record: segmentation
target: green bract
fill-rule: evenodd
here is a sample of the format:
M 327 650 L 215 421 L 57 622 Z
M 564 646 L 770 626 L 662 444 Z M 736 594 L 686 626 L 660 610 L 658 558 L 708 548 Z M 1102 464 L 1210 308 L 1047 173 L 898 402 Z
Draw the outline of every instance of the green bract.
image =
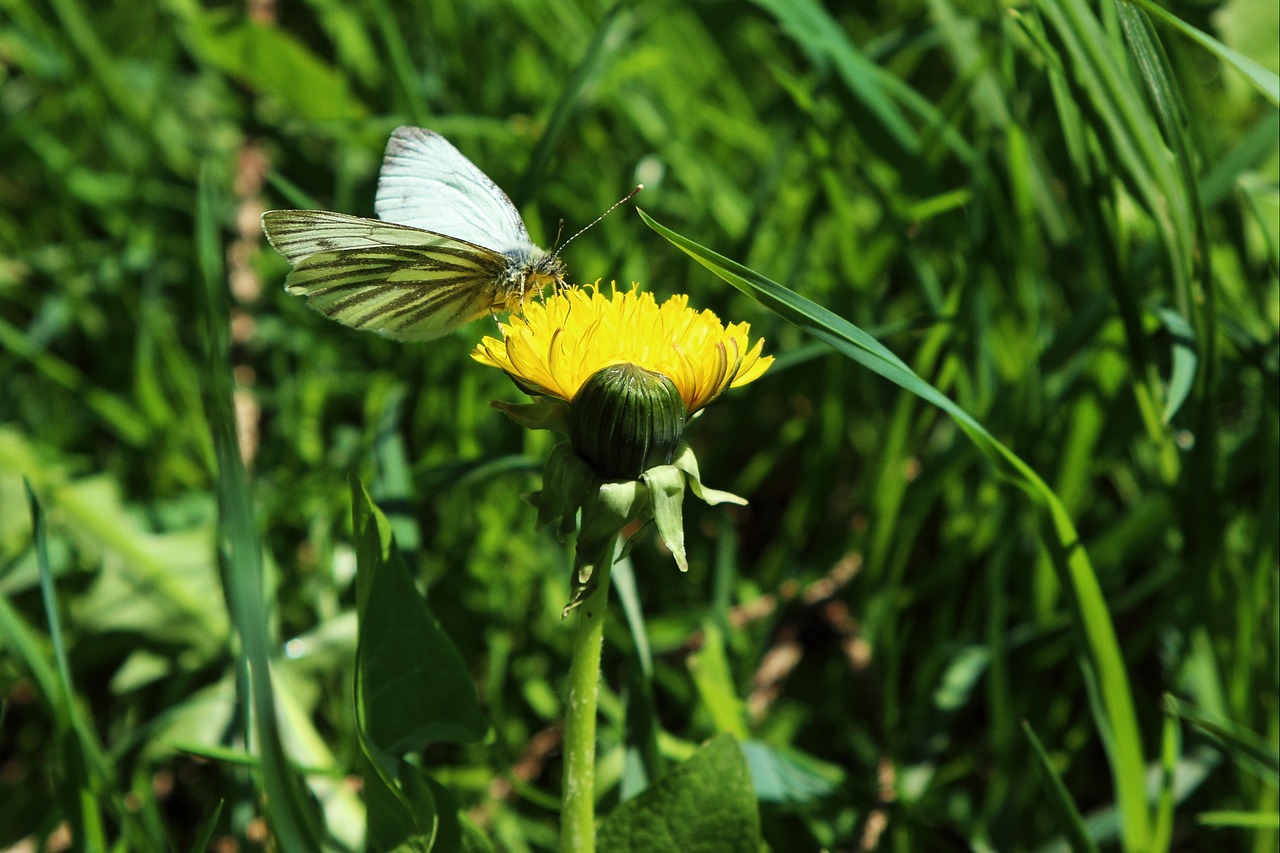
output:
M 746 500 L 730 493 L 705 487 L 701 481 L 696 458 L 691 448 L 682 441 L 678 444 L 670 464 L 654 466 L 642 472 L 637 479 L 606 479 L 576 453 L 568 441 L 557 446 L 550 455 L 543 475 L 544 489 L 536 495 L 539 526 L 555 523 L 558 537 L 563 540 L 573 532 L 579 511 L 581 520 L 571 581 L 571 595 L 565 614 L 583 601 L 595 587 L 593 577 L 601 559 L 612 559 L 612 550 L 604 546 L 632 521 L 654 522 L 659 535 L 683 572 L 688 569 L 684 540 L 682 509 L 685 487 L 689 487 L 697 497 L 711 505 L 723 503 L 746 504 Z

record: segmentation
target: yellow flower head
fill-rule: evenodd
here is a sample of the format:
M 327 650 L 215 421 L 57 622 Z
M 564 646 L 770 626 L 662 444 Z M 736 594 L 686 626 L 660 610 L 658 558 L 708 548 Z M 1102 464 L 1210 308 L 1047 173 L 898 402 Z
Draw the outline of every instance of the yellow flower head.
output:
M 513 315 L 500 327 L 504 339 L 485 337 L 471 355 L 478 362 L 502 369 L 526 390 L 572 402 L 585 381 L 604 367 L 629 363 L 670 378 L 678 390 L 690 415 L 707 405 L 728 388 L 742 386 L 761 376 L 773 362 L 773 356 L 761 356 L 763 338 L 749 346 L 747 323 L 724 325 L 713 312 L 688 308 L 688 295 L 674 295 L 659 306 L 651 293 L 631 290 L 602 294 L 596 286 L 573 287 L 525 305 L 523 315 Z

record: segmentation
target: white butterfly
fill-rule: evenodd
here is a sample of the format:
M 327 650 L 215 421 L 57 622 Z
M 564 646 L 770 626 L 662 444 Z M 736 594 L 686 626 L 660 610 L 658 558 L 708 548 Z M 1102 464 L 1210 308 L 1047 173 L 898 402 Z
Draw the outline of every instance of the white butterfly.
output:
M 515 206 L 501 189 L 445 139 L 434 132 L 414 127 L 399 127 L 390 137 L 381 169 L 375 203 L 378 220 L 325 211 L 274 210 L 262 215 L 262 226 L 269 241 L 294 267 L 286 279 L 287 292 L 307 297 L 309 306 L 350 327 L 375 331 L 400 340 L 427 340 L 439 337 L 484 314 L 518 309 L 528 295 L 540 293 L 547 284 L 565 287 L 565 265 L 558 255 L 534 246 Z

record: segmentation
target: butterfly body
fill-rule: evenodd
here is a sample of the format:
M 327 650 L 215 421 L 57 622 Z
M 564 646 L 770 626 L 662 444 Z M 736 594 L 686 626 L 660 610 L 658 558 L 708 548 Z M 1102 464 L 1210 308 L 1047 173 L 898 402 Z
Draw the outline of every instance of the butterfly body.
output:
M 286 281 L 286 291 L 306 297 L 311 307 L 346 325 L 403 340 L 427 340 L 439 337 L 485 314 L 519 309 L 525 299 L 549 285 L 565 287 L 565 267 L 561 258 L 532 244 L 520 215 L 503 191 L 441 136 L 421 128 L 400 127 L 391 135 L 380 176 L 375 208 L 380 219 L 370 219 L 326 211 L 267 211 L 261 221 L 269 241 L 294 267 Z

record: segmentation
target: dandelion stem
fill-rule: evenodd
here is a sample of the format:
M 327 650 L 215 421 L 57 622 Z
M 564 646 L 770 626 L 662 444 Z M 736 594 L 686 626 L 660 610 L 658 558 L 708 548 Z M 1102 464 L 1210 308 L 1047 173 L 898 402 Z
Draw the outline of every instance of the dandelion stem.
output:
M 595 590 L 577 608 L 577 623 L 571 661 L 564 732 L 564 768 L 561 825 L 561 848 L 564 853 L 594 853 L 594 814 L 597 705 L 604 621 L 606 614 L 611 568 L 617 536 L 604 543 L 594 569 Z

